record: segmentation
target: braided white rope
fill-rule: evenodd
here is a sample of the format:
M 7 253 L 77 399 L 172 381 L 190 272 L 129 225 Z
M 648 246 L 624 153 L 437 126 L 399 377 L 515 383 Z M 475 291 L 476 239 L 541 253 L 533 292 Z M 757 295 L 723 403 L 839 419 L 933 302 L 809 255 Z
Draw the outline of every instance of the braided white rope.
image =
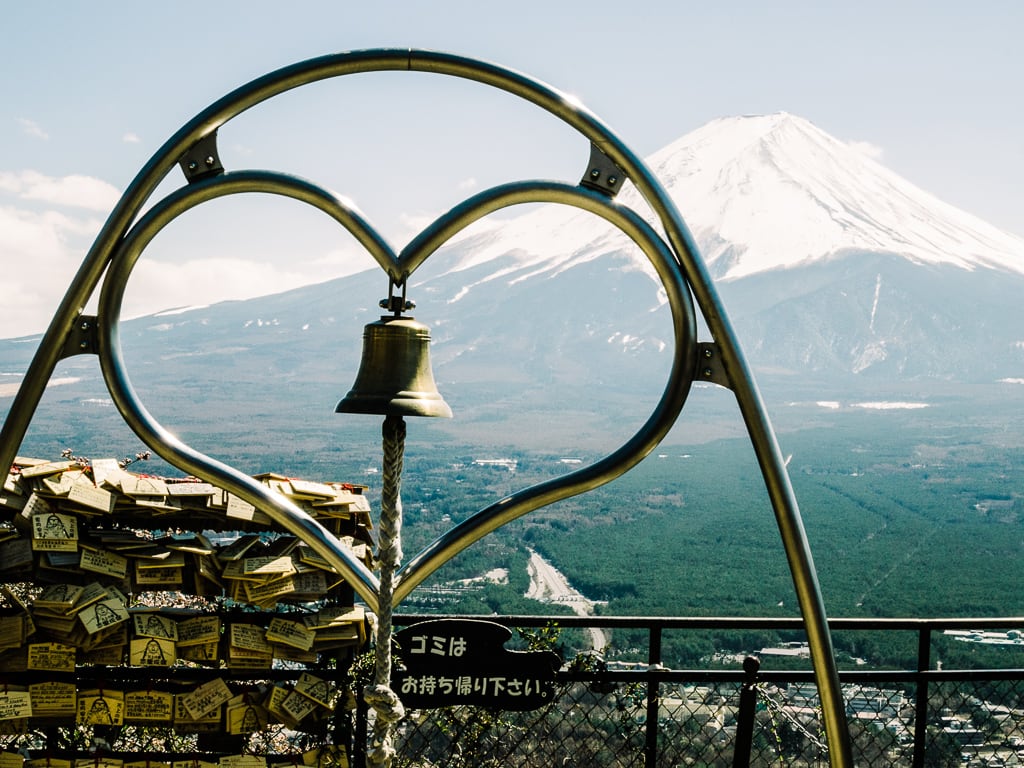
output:
M 391 652 L 393 629 L 392 624 L 394 577 L 402 558 L 401 541 L 402 509 L 400 495 L 401 476 L 403 465 L 406 425 L 401 416 L 386 415 L 382 428 L 383 446 L 383 470 L 379 542 L 377 559 L 380 565 L 379 612 L 375 654 L 375 670 L 374 683 L 364 694 L 364 700 L 375 710 L 376 715 L 367 762 L 373 768 L 388 768 L 396 752 L 393 744 L 394 726 L 405 714 L 403 705 L 390 686 L 392 661 Z

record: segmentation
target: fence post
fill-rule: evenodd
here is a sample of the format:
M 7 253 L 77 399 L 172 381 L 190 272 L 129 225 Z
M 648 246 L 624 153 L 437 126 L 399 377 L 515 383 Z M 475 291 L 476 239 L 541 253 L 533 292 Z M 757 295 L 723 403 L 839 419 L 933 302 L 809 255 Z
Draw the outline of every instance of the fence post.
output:
M 649 637 L 647 691 L 645 734 L 645 757 L 644 764 L 646 768 L 655 768 L 657 762 L 658 748 L 658 738 L 660 703 L 660 684 L 655 672 L 662 668 L 661 659 L 662 650 L 661 645 L 662 635 L 660 626 L 654 626 L 650 630 Z
M 930 627 L 924 627 L 919 630 L 919 638 L 917 660 L 917 683 L 915 707 L 915 721 L 913 759 L 912 764 L 914 768 L 923 768 L 925 761 L 926 742 L 928 715 L 928 679 L 925 674 L 930 668 L 931 631 Z
M 753 656 L 747 656 L 742 663 L 746 678 L 740 689 L 740 699 L 734 750 L 733 768 L 747 768 L 750 762 L 757 697 L 756 683 L 760 664 L 758 659 Z

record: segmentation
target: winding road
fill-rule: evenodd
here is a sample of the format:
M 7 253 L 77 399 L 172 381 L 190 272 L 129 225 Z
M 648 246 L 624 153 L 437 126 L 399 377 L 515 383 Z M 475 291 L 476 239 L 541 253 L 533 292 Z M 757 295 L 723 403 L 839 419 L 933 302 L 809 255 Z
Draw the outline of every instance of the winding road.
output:
M 525 596 L 542 602 L 555 602 L 568 605 L 577 616 L 592 616 L 594 602 L 572 587 L 565 576 L 533 549 L 529 549 L 530 559 L 528 565 L 528 570 L 530 577 L 530 586 Z M 609 635 L 605 629 L 591 627 L 587 629 L 593 650 L 600 652 L 608 645 Z

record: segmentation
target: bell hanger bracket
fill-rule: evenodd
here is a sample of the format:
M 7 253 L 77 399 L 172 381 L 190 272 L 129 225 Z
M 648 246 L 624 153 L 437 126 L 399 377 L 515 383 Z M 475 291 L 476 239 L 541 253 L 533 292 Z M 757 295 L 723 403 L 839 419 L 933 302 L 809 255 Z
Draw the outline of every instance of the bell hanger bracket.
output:
M 392 312 L 395 317 L 401 316 L 402 312 L 411 310 L 416 308 L 415 301 L 406 299 L 406 282 L 401 282 L 401 295 L 396 297 L 395 293 L 396 283 L 392 280 L 389 285 L 389 294 L 387 298 L 380 300 L 379 307 L 386 311 Z

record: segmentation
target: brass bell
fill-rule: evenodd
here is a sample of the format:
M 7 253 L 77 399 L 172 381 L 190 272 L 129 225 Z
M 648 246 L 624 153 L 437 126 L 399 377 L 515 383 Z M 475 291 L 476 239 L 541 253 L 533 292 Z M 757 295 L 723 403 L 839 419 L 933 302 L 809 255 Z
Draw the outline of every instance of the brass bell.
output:
M 410 317 L 385 316 L 364 327 L 362 358 L 353 388 L 337 405 L 335 412 L 406 416 L 452 417 L 452 411 L 437 390 L 429 359 L 429 328 Z

